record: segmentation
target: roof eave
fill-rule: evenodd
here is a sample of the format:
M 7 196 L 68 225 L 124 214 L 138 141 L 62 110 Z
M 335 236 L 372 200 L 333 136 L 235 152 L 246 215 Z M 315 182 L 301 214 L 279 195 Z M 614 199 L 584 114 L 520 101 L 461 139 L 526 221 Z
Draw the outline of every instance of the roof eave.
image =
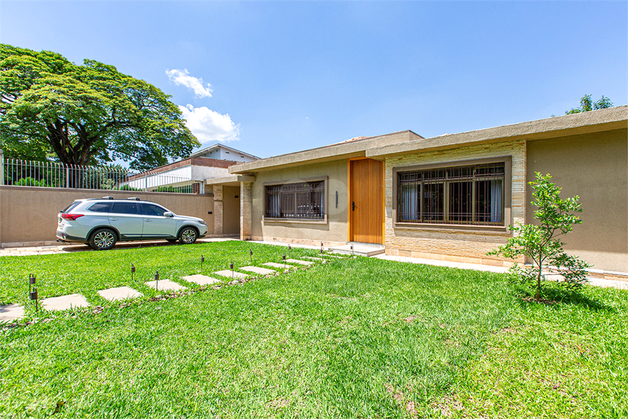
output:
M 365 156 L 368 149 L 381 142 L 392 141 L 393 136 L 402 136 L 404 142 L 423 139 L 422 137 L 411 131 L 407 130 L 379 136 L 371 137 L 352 142 L 350 141 L 282 155 L 254 161 L 237 164 L 229 168 L 230 173 L 251 173 L 276 169 L 300 165 L 304 163 L 309 164 Z
M 373 148 L 366 151 L 366 156 L 370 158 L 381 158 L 387 156 L 392 156 L 430 149 L 451 148 L 466 145 L 498 142 L 506 140 L 514 141 L 524 139 L 531 141 L 542 139 L 556 138 L 571 135 L 590 133 L 624 128 L 628 128 L 628 105 L 613 108 L 587 112 L 579 114 L 550 118 L 509 125 L 429 138 L 419 141 L 413 141 Z

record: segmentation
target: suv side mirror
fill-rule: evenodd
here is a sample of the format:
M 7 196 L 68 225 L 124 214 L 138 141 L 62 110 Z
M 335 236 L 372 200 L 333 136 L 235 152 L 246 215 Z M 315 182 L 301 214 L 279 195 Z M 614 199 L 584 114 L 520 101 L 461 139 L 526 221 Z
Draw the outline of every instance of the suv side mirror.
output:
M 174 217 L 174 213 L 170 212 L 164 212 L 163 215 L 165 217 Z

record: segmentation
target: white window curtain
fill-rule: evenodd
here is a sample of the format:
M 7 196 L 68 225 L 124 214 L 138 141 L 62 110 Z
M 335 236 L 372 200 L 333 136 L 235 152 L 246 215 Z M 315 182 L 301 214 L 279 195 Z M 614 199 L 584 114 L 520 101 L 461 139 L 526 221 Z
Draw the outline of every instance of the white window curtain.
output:
M 401 208 L 402 210 L 401 219 L 407 221 L 419 221 L 419 192 L 420 185 L 415 183 L 411 183 L 409 184 L 402 184 L 401 189 L 401 195 L 402 193 L 401 202 L 402 203 Z
M 502 222 L 502 180 L 490 180 L 490 207 L 491 215 L 490 220 L 491 222 L 500 223 Z

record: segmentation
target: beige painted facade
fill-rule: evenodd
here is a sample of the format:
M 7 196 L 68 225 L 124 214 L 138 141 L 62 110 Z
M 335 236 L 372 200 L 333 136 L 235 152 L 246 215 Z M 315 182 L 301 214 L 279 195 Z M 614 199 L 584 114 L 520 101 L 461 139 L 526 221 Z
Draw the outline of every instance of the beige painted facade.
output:
M 251 200 L 242 204 L 250 209 L 250 219 L 246 215 L 247 208 L 241 209 L 241 226 L 247 227 L 243 237 L 257 239 L 316 244 L 322 240 L 327 245 L 344 244 L 347 240 L 347 158 L 362 156 L 385 161 L 385 231 L 384 242 L 387 254 L 502 266 L 510 266 L 512 261 L 486 256 L 487 252 L 506 242 L 511 235 L 506 225 L 532 221 L 531 191 L 527 184 L 536 171 L 553 174 L 555 182 L 562 187 L 565 196 L 580 195 L 584 211 L 582 215 L 583 224 L 575 227 L 574 232 L 566 238 L 568 251 L 581 256 L 601 271 L 628 273 L 628 153 L 627 140 L 628 106 L 613 108 L 462 133 L 425 138 L 407 131 L 273 157 L 230 167 L 230 173 L 247 177 L 251 188 Z M 509 206 L 504 227 L 412 225 L 395 222 L 395 171 L 413 166 L 432 165 L 449 167 L 478 160 L 505 158 L 510 163 L 509 186 L 506 181 Z M 290 182 L 324 177 L 328 180 L 326 194 L 326 221 L 264 221 L 264 185 L 273 182 Z
M 207 222 L 209 234 L 213 234 L 214 216 L 207 212 L 213 212 L 214 204 L 212 195 L 175 194 L 171 193 L 149 193 L 126 191 L 85 190 L 11 186 L 0 186 L 0 240 L 3 245 L 14 243 L 31 243 L 52 242 L 56 241 L 57 216 L 60 211 L 76 199 L 89 198 L 100 198 L 104 196 L 112 196 L 119 199 L 134 197 L 158 203 L 178 214 L 187 215 L 201 218 Z
M 552 181 L 561 187 L 561 196 L 567 197 L 579 196 L 583 211 L 580 216 L 583 223 L 575 226 L 573 231 L 564 237 L 565 247 L 569 252 L 578 255 L 598 269 L 628 273 L 628 134 L 626 129 L 564 137 L 545 140 L 529 141 L 527 149 L 528 155 L 527 178 L 533 181 L 536 172 L 552 174 Z M 533 214 L 534 208 L 530 203 L 532 199 L 532 190 L 528 187 L 526 199 L 528 214 Z
M 506 219 L 506 224 L 525 221 L 526 141 L 520 140 L 479 145 L 458 147 L 454 149 L 434 150 L 395 156 L 386 158 L 385 187 L 385 237 L 386 253 L 392 255 L 407 256 L 472 263 L 481 263 L 502 266 L 503 262 L 498 258 L 486 256 L 486 252 L 505 243 L 511 233 L 504 229 L 491 229 L 480 226 L 459 227 L 451 226 L 413 226 L 396 224 L 394 218 L 395 205 L 393 205 L 394 185 L 393 170 L 424 164 L 435 164 L 444 167 L 455 166 L 461 161 L 466 161 L 471 163 L 475 160 L 491 158 L 505 158 L 511 161 L 511 175 L 510 188 L 511 194 L 510 219 Z M 506 266 L 512 264 L 506 260 Z
M 347 159 L 325 162 L 256 173 L 256 180 L 252 185 L 251 218 L 251 235 L 253 239 L 276 240 L 298 243 L 318 244 L 322 241 L 327 246 L 347 243 Z M 327 216 L 325 221 L 278 220 L 264 221 L 265 202 L 264 187 L 266 183 L 275 183 L 301 181 L 322 177 L 327 179 L 327 187 L 325 197 L 326 212 Z M 336 192 L 338 196 L 338 206 L 336 206 Z

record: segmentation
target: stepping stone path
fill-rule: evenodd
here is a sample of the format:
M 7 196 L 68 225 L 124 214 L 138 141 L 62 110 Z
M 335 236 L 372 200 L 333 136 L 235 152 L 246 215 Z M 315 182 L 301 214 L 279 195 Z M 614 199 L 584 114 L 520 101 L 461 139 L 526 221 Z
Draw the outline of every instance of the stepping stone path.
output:
M 67 310 L 73 308 L 77 308 L 88 307 L 89 304 L 84 296 L 80 294 L 72 294 L 68 295 L 49 298 L 42 300 L 41 305 L 43 309 L 50 311 L 58 311 Z
M 156 289 L 160 291 L 178 291 L 187 289 L 187 288 L 177 283 L 170 280 L 165 279 L 163 280 L 146 282 L 145 285 L 153 289 Z
M 186 281 L 195 283 L 199 285 L 208 285 L 216 283 L 218 283 L 223 282 L 215 278 L 209 277 L 204 275 L 196 274 L 197 275 L 183 276 L 182 279 Z
M 110 301 L 121 300 L 136 298 L 142 297 L 144 295 L 139 292 L 129 287 L 123 286 L 119 287 L 101 290 L 98 291 L 98 294 L 103 298 Z
M 20 305 L 16 304 L 8 304 L 10 305 L 0 306 L 0 323 L 5 322 L 9 322 L 20 318 L 24 316 L 25 312 L 24 307 Z
M 42 308 L 49 311 L 58 311 L 90 306 L 84 296 L 80 294 L 71 294 L 63 296 L 47 298 L 41 301 Z M 102 298 L 111 301 L 138 298 L 144 295 L 131 287 L 122 286 L 97 291 Z M 18 304 L 11 304 L 0 307 L 0 323 L 12 321 L 24 317 L 25 313 L 24 307 Z M 159 291 L 178 291 L 187 289 L 186 287 L 172 281 L 165 279 L 158 281 L 149 281 L 144 284 L 149 287 L 155 289 L 157 285 Z M 222 282 L 218 279 L 203 275 L 182 276 L 183 280 L 201 285 L 209 285 Z M 275 270 L 252 266 L 246 266 L 239 269 L 262 275 L 274 274 Z M 240 279 L 245 278 L 249 275 L 229 270 L 216 271 L 215 274 L 228 278 L 235 278 Z M 296 269 L 296 266 L 280 263 L 268 262 L 263 265 L 278 269 Z M 301 265 L 311 265 L 316 262 L 294 259 L 287 259 L 286 262 Z M 317 257 L 305 257 L 309 259 L 326 263 L 325 259 Z M 339 256 L 328 255 L 334 257 Z
M 242 273 L 229 270 L 224 270 L 215 272 L 214 273 L 221 276 L 229 278 L 240 279 L 246 278 L 248 275 Z
M 273 270 L 259 267 L 251 266 L 241 267 L 240 269 L 263 275 L 266 275 L 275 273 L 275 271 Z
M 281 264 L 272 262 L 267 262 L 269 263 L 264 263 L 265 266 L 269 266 L 274 268 L 283 269 L 296 269 L 296 267 L 289 265 L 285 264 Z
M 300 260 L 296 259 L 287 259 L 286 262 L 298 264 L 303 265 L 311 265 L 315 263 L 316 262 Z

